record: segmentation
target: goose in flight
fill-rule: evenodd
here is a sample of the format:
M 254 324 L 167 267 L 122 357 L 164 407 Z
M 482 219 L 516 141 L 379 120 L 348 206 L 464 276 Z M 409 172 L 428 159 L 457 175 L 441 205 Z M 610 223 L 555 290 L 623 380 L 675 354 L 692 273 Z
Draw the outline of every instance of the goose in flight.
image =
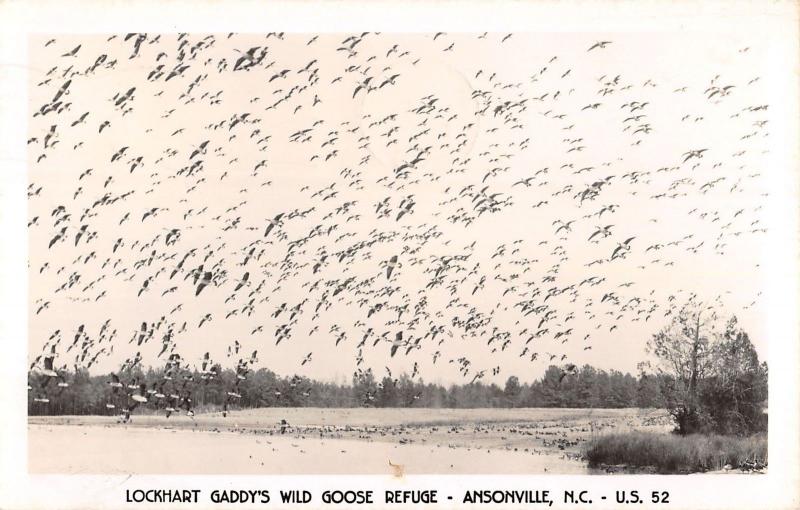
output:
M 599 41 L 595 43 L 586 51 L 588 52 L 593 50 L 597 48 L 602 49 L 604 49 L 607 45 L 612 43 L 612 41 Z
M 576 222 L 573 219 L 572 221 L 564 222 L 560 220 L 556 220 L 553 224 L 554 225 L 559 225 L 559 227 L 555 230 L 555 234 L 558 234 L 561 230 L 565 230 L 567 232 L 571 232 L 572 230 L 571 225 Z
M 577 366 L 571 363 L 570 363 L 561 368 L 561 373 L 559 377 L 559 383 L 561 383 L 566 376 L 570 375 L 576 375 L 578 372 Z
M 611 234 L 610 228 L 614 226 L 612 225 L 607 225 L 603 227 L 598 226 L 596 231 L 589 236 L 588 241 L 592 241 L 593 238 L 598 235 L 602 235 L 605 239 L 605 237 L 609 237 Z
M 237 285 L 234 290 L 234 291 L 238 291 L 240 289 L 244 286 L 250 284 L 249 279 L 249 272 L 245 272 L 241 279 L 239 280 L 238 281 Z
M 393 271 L 397 266 L 398 268 L 398 259 L 397 255 L 393 255 L 386 265 L 386 271 L 387 279 L 391 279 L 391 275 Z
M 196 289 L 195 296 L 199 296 L 200 292 L 207 286 L 212 283 L 213 277 L 213 272 L 205 271 Z
M 131 394 L 131 398 L 138 403 L 148 403 L 147 394 L 147 388 L 145 383 L 140 383 L 138 389 L 138 393 Z
M 111 387 L 113 392 L 116 393 L 119 389 L 123 387 L 123 385 L 116 373 L 111 373 L 110 376 L 111 380 L 106 383 Z
M 245 69 L 250 66 L 245 67 L 245 64 L 252 64 L 255 60 L 255 54 L 260 48 L 260 46 L 254 46 L 256 47 L 251 47 L 248 51 L 244 53 L 238 58 L 234 64 L 233 71 L 237 71 L 241 69 Z M 240 53 L 243 53 L 238 50 L 234 50 Z
M 59 377 L 59 374 L 55 371 L 54 366 L 55 353 L 51 352 L 43 358 L 43 363 L 44 367 L 41 373 L 48 378 Z M 55 350 L 55 346 L 53 346 L 53 351 Z M 49 382 L 49 379 L 44 380 Z
M 403 340 L 403 334 L 401 330 L 396 333 L 395 339 L 393 340 L 390 352 L 390 357 L 394 357 L 397 351 L 402 344 Z
M 620 258 L 624 257 L 624 254 L 630 251 L 630 245 L 631 241 L 635 239 L 635 237 L 631 237 L 627 239 L 622 243 L 619 243 L 618 245 L 612 253 L 611 260 L 619 257 Z
M 707 151 L 709 149 L 705 148 L 704 149 L 690 150 L 683 154 L 684 158 L 683 163 L 687 162 L 688 160 L 692 158 L 696 158 L 700 159 L 703 157 L 703 153 Z
M 272 219 L 267 221 L 270 222 L 266 228 L 263 238 L 264 237 L 266 238 L 273 229 L 281 225 L 281 220 L 285 213 L 280 213 Z
M 355 98 L 358 92 L 363 89 L 367 92 L 371 91 L 369 90 L 374 90 L 370 87 L 370 83 L 373 78 L 371 77 L 367 77 L 364 81 L 359 83 L 355 89 L 352 97 Z
M 62 57 L 75 57 L 80 49 L 81 49 L 82 44 L 80 44 L 68 52 L 62 55 Z
M 386 84 L 396 85 L 396 84 L 395 80 L 401 75 L 399 74 L 394 74 L 385 80 L 379 85 L 378 89 L 383 88 Z

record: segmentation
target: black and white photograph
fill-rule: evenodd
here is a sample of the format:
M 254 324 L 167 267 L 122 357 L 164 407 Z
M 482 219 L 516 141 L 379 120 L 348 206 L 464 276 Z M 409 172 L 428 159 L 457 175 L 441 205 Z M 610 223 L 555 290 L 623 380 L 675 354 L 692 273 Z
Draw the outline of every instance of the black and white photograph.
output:
M 27 379 L 14 389 L 23 405 L 25 476 L 374 475 L 400 481 L 419 475 L 536 475 L 539 486 L 555 475 L 594 475 L 613 485 L 645 474 L 652 484 L 668 475 L 750 480 L 777 476 L 769 454 L 779 447 L 769 415 L 794 388 L 775 384 L 775 360 L 796 351 L 796 308 L 775 308 L 796 302 L 797 167 L 794 128 L 797 94 L 776 94 L 796 83 L 797 48 L 764 35 L 764 22 L 752 30 L 615 29 L 543 30 L 519 22 L 510 28 L 429 29 L 360 24 L 358 29 L 283 29 L 274 21 L 264 30 L 141 28 L 121 23 L 84 30 L 37 29 L 24 34 L 25 62 L 20 175 L 17 248 L 27 250 L 17 278 L 26 288 L 16 318 L 24 327 L 14 371 Z M 798 13 L 778 1 L 769 8 Z M 479 501 L 459 493 L 453 503 Z

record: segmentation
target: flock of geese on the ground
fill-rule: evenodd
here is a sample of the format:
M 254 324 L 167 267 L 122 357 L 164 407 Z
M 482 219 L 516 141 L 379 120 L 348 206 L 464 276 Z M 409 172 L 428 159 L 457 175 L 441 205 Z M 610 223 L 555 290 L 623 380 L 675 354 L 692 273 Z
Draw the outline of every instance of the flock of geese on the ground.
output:
M 396 36 L 366 32 L 352 35 L 133 34 L 44 40 L 39 61 L 47 63 L 31 83 L 29 218 L 32 328 L 48 324 L 46 338 L 34 337 L 29 387 L 35 400 L 44 404 L 69 385 L 65 371 L 80 367 L 109 374 L 109 396 L 123 396 L 123 409 L 154 403 L 169 412 L 192 411 L 192 390 L 204 382 L 186 375 L 196 368 L 205 381 L 219 376 L 214 366 L 235 367 L 237 382 L 226 389 L 230 403 L 239 399 L 238 383 L 261 365 L 290 372 L 332 362 L 359 375 L 408 371 L 414 378 L 433 370 L 454 370 L 469 384 L 500 375 L 509 358 L 558 364 L 567 375 L 576 368 L 571 356 L 623 332 L 625 325 L 648 322 L 654 331 L 692 301 L 723 309 L 723 296 L 696 295 L 691 287 L 665 290 L 642 275 L 654 269 L 679 281 L 674 265 L 711 262 L 755 243 L 766 230 L 759 213 L 766 200 L 759 165 L 767 135 L 767 104 L 751 101 L 760 78 L 733 81 L 711 69 L 679 86 L 637 76 L 635 66 L 624 73 L 609 52 L 625 50 L 618 40 L 589 40 L 580 48 L 529 57 L 530 69 L 504 67 L 471 55 L 487 51 L 512 52 L 518 34 Z M 126 376 L 136 366 L 164 366 L 164 380 L 151 388 Z M 465 90 L 448 93 L 438 73 L 451 59 Z M 731 49 L 731 58 L 747 59 L 749 48 Z M 429 87 L 404 106 L 403 96 Z

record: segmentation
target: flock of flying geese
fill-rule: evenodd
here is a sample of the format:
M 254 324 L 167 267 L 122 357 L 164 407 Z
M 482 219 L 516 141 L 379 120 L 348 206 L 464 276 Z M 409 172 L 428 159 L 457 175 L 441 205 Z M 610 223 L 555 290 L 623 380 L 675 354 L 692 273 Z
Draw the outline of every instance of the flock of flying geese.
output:
M 618 40 L 589 41 L 579 50 L 527 59 L 531 69 L 490 69 L 491 62 L 470 58 L 471 48 L 511 51 L 517 34 L 395 36 L 368 32 L 348 36 L 148 34 L 43 40 L 40 61 L 49 63 L 32 82 L 29 140 L 31 179 L 28 189 L 32 303 L 30 323 L 50 326 L 30 367 L 29 391 L 44 404 L 69 385 L 67 371 L 73 367 L 109 371 L 109 408 L 129 413 L 141 404 L 192 414 L 193 368 L 207 381 L 219 376 L 214 367 L 224 356 L 236 372 L 236 383 L 226 390 L 231 403 L 241 397 L 238 386 L 261 361 L 282 372 L 333 362 L 360 375 L 407 366 L 414 377 L 447 364 L 469 383 L 500 374 L 508 358 L 559 363 L 565 376 L 576 369 L 569 353 L 591 350 L 594 341 L 609 341 L 629 324 L 652 321 L 656 330 L 688 300 L 701 299 L 690 288 L 666 291 L 638 276 L 654 268 L 665 271 L 699 253 L 702 264 L 725 257 L 732 245 L 745 246 L 766 230 L 758 216 L 765 200 L 758 165 L 767 133 L 766 104 L 751 101 L 758 79 L 733 82 L 713 73 L 700 85 L 674 85 L 623 73 L 608 52 L 623 51 Z M 451 60 L 466 82 L 460 95 L 444 93 L 427 73 Z M 164 365 L 164 380 L 150 388 L 125 376 L 133 367 Z M 431 90 L 402 105 L 405 96 L 429 85 Z M 721 129 L 705 142 L 690 134 Z M 720 295 L 707 301 L 723 306 Z

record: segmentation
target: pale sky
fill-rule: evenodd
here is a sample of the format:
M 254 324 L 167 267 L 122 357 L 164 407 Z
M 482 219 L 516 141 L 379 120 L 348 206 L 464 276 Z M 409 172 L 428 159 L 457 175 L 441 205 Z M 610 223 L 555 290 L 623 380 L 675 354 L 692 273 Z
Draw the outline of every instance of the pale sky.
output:
M 736 314 L 764 360 L 767 354 L 760 265 L 766 224 L 769 129 L 769 75 L 765 49 L 754 37 L 663 33 L 564 34 L 367 34 L 214 35 L 144 34 L 135 54 L 136 36 L 43 36 L 30 39 L 29 143 L 30 187 L 29 227 L 30 359 L 39 354 L 55 329 L 61 332 L 56 365 L 73 365 L 81 344 L 66 353 L 81 323 L 88 336 L 85 363 L 104 348 L 91 372 L 106 373 L 140 350 L 145 365 L 161 365 L 162 337 L 172 323 L 174 350 L 194 364 L 206 353 L 229 368 L 257 348 L 259 363 L 279 373 L 348 381 L 356 367 L 371 367 L 378 376 L 406 371 L 432 382 L 467 382 L 484 370 L 483 382 L 504 382 L 510 374 L 531 382 L 550 364 L 569 362 L 634 372 L 648 338 L 669 322 L 664 313 L 694 292 L 725 316 Z M 198 295 L 186 273 L 202 264 L 216 279 Z M 249 69 L 232 71 L 237 58 L 255 46 L 254 56 L 268 48 L 263 60 Z M 390 356 L 391 341 L 400 330 L 420 348 Z M 32 116 L 53 99 L 69 78 L 60 111 Z M 143 321 L 155 332 L 141 348 L 128 342 Z M 107 337 L 97 344 L 102 323 L 117 331 L 112 355 Z M 276 329 L 289 324 L 292 334 L 276 345 Z M 189 250 L 195 250 L 173 279 L 168 276 Z M 385 264 L 395 254 L 399 264 L 387 279 Z M 282 213 L 280 223 L 264 238 L 269 220 Z M 627 251 L 611 259 L 619 243 L 631 238 Z M 238 356 L 225 358 L 235 340 L 242 346 Z M 77 284 L 57 291 L 72 275 L 81 275 Z M 181 231 L 175 243 L 165 244 L 171 228 Z M 459 358 L 470 362 L 466 377 L 459 373 Z M 492 195 L 496 208 L 477 214 Z M 233 291 L 246 271 L 250 284 Z M 47 245 L 66 226 L 65 240 Z M 290 309 L 300 303 L 300 313 L 290 320 Z M 414 205 L 398 219 L 410 196 Z M 191 155 L 206 140 L 205 154 Z M 422 153 L 423 160 L 397 171 Z M 189 66 L 167 81 L 170 71 Z M 355 88 L 369 77 L 368 90 Z M 323 251 L 329 255 L 314 273 Z

